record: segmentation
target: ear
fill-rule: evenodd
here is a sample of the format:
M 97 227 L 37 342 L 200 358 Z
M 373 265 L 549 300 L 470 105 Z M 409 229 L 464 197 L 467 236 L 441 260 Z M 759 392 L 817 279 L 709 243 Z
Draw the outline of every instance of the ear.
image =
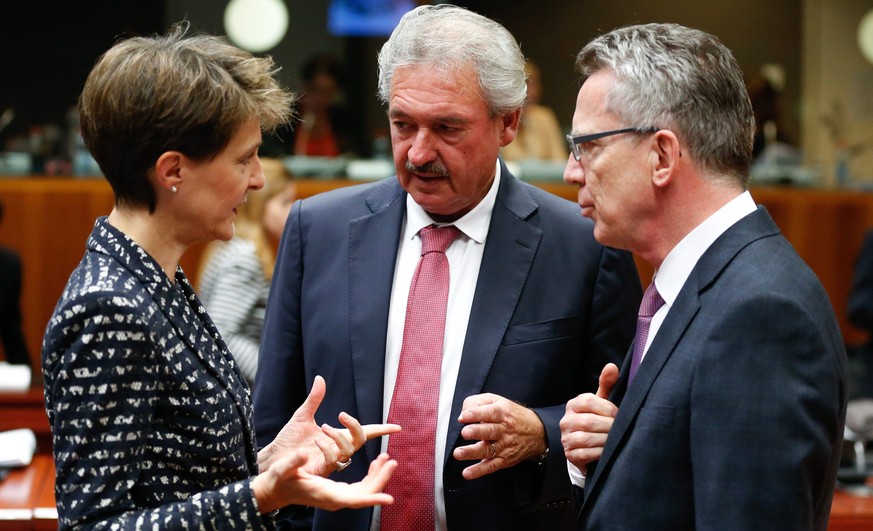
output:
M 501 147 L 511 143 L 516 137 L 520 121 L 521 109 L 519 108 L 512 112 L 503 114 L 500 118 L 501 124 L 501 131 L 500 135 Z
M 158 159 L 155 165 L 155 171 L 156 187 L 163 188 L 169 191 L 172 186 L 179 186 L 182 181 L 182 168 L 186 158 L 179 151 L 169 151 L 163 153 Z
M 653 134 L 651 142 L 652 150 L 650 155 L 652 166 L 652 177 L 653 183 L 656 187 L 661 188 L 668 186 L 675 177 L 679 165 L 683 156 L 680 143 L 678 137 L 670 130 L 663 129 Z

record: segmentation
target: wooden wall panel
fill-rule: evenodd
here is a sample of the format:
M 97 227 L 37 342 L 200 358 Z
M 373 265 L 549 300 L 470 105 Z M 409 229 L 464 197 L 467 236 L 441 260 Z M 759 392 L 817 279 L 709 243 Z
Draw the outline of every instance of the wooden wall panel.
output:
M 13 248 L 21 255 L 24 267 L 22 302 L 25 335 L 35 367 L 34 379 L 39 379 L 38 369 L 42 336 L 47 322 L 70 274 L 83 255 L 85 241 L 96 217 L 109 214 L 113 203 L 111 190 L 105 180 L 32 177 L 0 179 L 0 197 L 6 205 L 5 217 L 0 228 L 0 244 Z M 854 344 L 863 340 L 866 335 L 846 322 L 846 307 L 854 265 L 865 231 L 873 226 L 873 194 L 849 191 L 782 188 L 760 188 L 752 190 L 754 198 L 768 209 L 788 239 L 819 277 L 828 292 L 848 343 Z M 298 197 L 306 197 L 341 186 L 358 184 L 349 180 L 297 180 Z M 203 244 L 188 250 L 182 261 L 182 267 L 195 283 Z M 543 183 L 540 187 L 575 202 L 577 188 L 557 183 Z M 644 286 L 650 281 L 653 272 L 649 265 L 637 259 Z

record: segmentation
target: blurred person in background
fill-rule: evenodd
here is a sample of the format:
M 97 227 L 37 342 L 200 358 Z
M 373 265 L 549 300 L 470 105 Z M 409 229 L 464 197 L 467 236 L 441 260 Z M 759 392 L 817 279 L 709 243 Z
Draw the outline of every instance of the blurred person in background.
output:
M 22 329 L 21 297 L 22 281 L 22 269 L 20 256 L 13 250 L 0 245 L 0 340 L 2 340 L 3 351 L 7 362 L 13 364 L 21 364 L 30 366 L 31 362 Z M 4 204 L 0 199 L 0 224 L 2 224 L 4 213 Z
M 501 150 L 502 157 L 508 161 L 537 160 L 545 160 L 565 163 L 568 156 L 566 144 L 557 117 L 552 109 L 540 104 L 543 88 L 540 70 L 534 62 L 528 59 L 525 66 L 525 72 L 527 76 L 527 98 L 521 114 L 518 133 L 514 141 L 505 146 Z
M 367 156 L 369 151 L 363 128 L 363 118 L 348 108 L 344 101 L 344 89 L 346 81 L 345 69 L 337 58 L 328 54 L 321 54 L 311 57 L 303 66 L 301 72 L 303 83 L 300 91 L 296 110 L 302 120 L 295 126 L 288 141 L 293 147 L 292 153 L 297 156 L 320 157 L 335 157 L 346 154 L 362 157 Z
M 253 384 L 257 366 L 258 352 L 266 305 L 276 257 L 275 249 L 295 197 L 295 185 L 290 179 L 290 174 L 279 159 L 260 159 L 265 179 L 264 187 L 247 195 L 246 202 L 238 207 L 233 239 L 226 241 L 215 241 L 208 244 L 202 256 L 200 272 L 198 276 L 198 295 L 224 339 L 249 384 Z

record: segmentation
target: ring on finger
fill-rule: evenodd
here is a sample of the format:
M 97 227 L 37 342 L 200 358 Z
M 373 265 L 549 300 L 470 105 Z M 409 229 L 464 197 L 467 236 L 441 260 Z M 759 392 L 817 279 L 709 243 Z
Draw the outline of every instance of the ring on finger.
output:
M 497 454 L 496 448 L 493 442 L 489 442 L 489 447 L 491 451 L 491 452 L 490 456 L 486 459 L 493 459 Z
M 342 462 L 338 461 L 336 461 L 336 471 L 340 472 L 347 468 L 351 463 L 352 461 L 350 457 L 348 460 Z

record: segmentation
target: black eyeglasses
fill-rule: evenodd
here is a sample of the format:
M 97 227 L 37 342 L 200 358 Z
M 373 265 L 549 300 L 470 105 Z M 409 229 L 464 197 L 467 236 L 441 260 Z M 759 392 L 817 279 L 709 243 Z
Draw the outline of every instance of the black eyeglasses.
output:
M 648 134 L 657 132 L 661 128 L 653 127 L 626 128 L 576 136 L 570 135 L 565 135 L 571 151 L 576 161 L 580 161 L 583 150 L 579 146 L 607 136 L 626 133 L 637 133 Z

